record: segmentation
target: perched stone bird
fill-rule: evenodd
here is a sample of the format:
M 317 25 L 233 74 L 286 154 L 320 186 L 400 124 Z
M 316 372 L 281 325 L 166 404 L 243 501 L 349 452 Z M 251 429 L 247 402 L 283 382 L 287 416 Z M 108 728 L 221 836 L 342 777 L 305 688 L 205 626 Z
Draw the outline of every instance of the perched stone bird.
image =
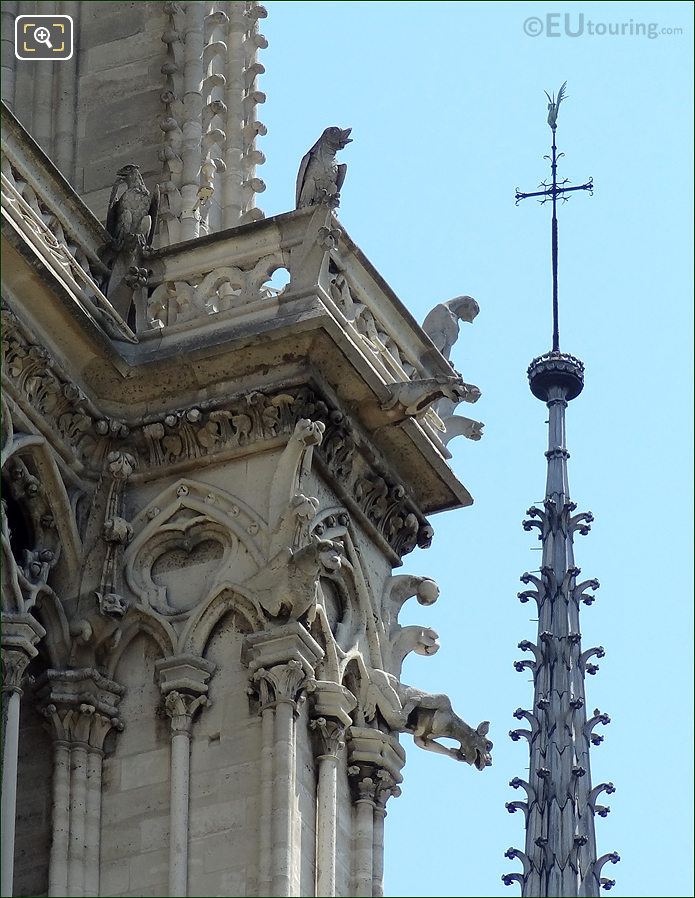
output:
M 113 249 L 118 252 L 125 248 L 128 242 L 151 246 L 153 241 L 156 228 L 159 203 L 159 185 L 152 194 L 147 188 L 137 165 L 129 164 L 119 169 L 111 192 L 107 214 L 106 229 L 111 236 Z
M 117 171 L 109 202 L 106 223 L 106 229 L 110 237 L 110 244 L 104 247 L 100 255 L 110 270 L 105 286 L 105 294 L 117 312 L 128 324 L 134 326 L 133 294 L 136 289 L 146 284 L 146 270 L 140 266 L 146 248 L 151 248 L 157 225 L 159 202 L 159 185 L 150 193 L 136 164 L 127 164 Z
M 547 121 L 552 130 L 555 130 L 557 126 L 557 117 L 560 105 L 565 96 L 565 90 L 567 82 L 565 80 L 559 91 L 556 99 L 554 93 L 552 97 L 545 91 L 544 91 L 548 100 L 548 116 Z
M 332 208 L 338 208 L 340 197 L 340 191 L 346 176 L 347 164 L 337 164 L 336 153 L 349 143 L 351 130 L 333 126 L 325 129 L 322 135 L 301 160 L 296 187 L 296 208 L 302 208 L 314 205 L 324 204 Z

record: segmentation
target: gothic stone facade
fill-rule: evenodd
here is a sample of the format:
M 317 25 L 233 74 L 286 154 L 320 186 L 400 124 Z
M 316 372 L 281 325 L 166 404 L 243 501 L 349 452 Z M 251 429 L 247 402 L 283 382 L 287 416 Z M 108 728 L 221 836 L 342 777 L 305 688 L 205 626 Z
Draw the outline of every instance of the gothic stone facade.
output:
M 486 727 L 471 728 L 453 712 L 446 696 L 430 696 L 400 682 L 401 665 L 407 653 L 433 654 L 439 645 L 433 629 L 398 624 L 399 610 L 408 598 L 429 605 L 439 596 L 432 579 L 394 573 L 405 555 L 433 538 L 427 514 L 471 504 L 471 497 L 449 469 L 446 424 L 457 401 L 477 398 L 478 390 L 462 382 L 448 360 L 448 349 L 420 328 L 324 204 L 262 220 L 240 186 L 214 214 L 216 226 L 203 227 L 200 212 L 187 219 L 185 179 L 153 250 L 142 256 L 147 276 L 129 282 L 135 316 L 120 316 L 105 295 L 104 229 L 55 165 L 7 107 L 3 106 L 2 431 L 3 895 L 381 895 L 386 802 L 399 791 L 405 757 L 398 735 L 410 732 L 419 745 L 482 768 L 490 761 Z M 49 148 L 77 180 L 81 150 L 59 141 Z M 180 14 L 179 4 L 140 4 L 157 9 L 143 26 Z M 240 9 L 254 24 L 256 4 L 229 4 L 231 22 Z M 104 168 L 90 205 L 103 213 Z M 139 33 L 124 36 L 122 52 L 143 47 Z M 481 428 L 470 421 L 457 431 L 477 439 Z M 287 273 L 282 290 L 268 284 L 279 268 Z M 35 102 L 30 108 L 38 131 L 45 109 Z M 197 180 L 209 155 L 199 140 Z M 458 740 L 456 750 L 436 742 L 443 735 Z

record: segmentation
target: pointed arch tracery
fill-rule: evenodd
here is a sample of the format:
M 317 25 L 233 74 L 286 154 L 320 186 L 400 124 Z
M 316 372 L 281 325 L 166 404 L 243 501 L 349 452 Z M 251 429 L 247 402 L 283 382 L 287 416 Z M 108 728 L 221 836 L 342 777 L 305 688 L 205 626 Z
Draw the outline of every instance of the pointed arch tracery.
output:
M 134 536 L 125 553 L 125 574 L 128 585 L 142 603 L 162 615 L 173 618 L 186 618 L 210 596 L 231 584 L 238 585 L 264 565 L 266 560 L 267 528 L 265 521 L 245 503 L 219 488 L 187 479 L 180 479 L 166 488 L 141 511 L 132 522 Z M 182 559 L 196 564 L 199 576 L 178 575 L 174 580 L 167 574 L 170 569 L 185 570 L 187 566 Z

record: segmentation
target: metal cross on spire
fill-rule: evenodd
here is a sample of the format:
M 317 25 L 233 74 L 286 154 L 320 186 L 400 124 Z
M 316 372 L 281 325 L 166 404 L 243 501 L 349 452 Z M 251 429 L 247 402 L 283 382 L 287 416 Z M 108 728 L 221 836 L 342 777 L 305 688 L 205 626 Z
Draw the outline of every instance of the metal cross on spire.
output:
M 545 92 L 548 99 L 548 124 L 552 131 L 552 143 L 551 154 L 543 157 L 550 162 L 552 179 L 550 183 L 543 181 L 539 186 L 539 190 L 531 192 L 521 192 L 517 187 L 515 197 L 517 206 L 521 200 L 532 197 L 540 198 L 539 203 L 544 204 L 550 201 L 552 205 L 552 236 L 551 240 L 552 252 L 553 328 L 552 351 L 559 352 L 558 264 L 558 230 L 557 209 L 558 199 L 565 203 L 569 199 L 568 194 L 578 191 L 587 191 L 593 195 L 593 181 L 591 177 L 586 183 L 576 186 L 567 186 L 572 183 L 567 178 L 557 181 L 557 162 L 565 153 L 558 153 L 556 143 L 557 118 L 560 105 L 565 96 L 566 80 L 561 87 L 556 97 Z

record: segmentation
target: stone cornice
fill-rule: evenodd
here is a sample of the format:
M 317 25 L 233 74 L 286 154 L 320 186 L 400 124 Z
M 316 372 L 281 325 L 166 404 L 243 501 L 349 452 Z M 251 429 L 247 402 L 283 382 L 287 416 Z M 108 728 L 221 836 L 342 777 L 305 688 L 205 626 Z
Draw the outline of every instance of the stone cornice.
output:
M 77 388 L 45 349 L 32 341 L 27 331 L 8 308 L 3 313 L 3 368 L 10 392 L 38 425 L 50 425 L 54 437 L 63 447 L 63 457 L 73 452 L 94 477 L 99 477 L 108 451 L 118 446 L 134 453 L 139 462 L 134 479 L 154 476 L 156 472 L 179 473 L 207 458 L 224 459 L 254 451 L 260 443 L 282 445 L 291 434 L 298 420 L 306 418 L 326 424 L 326 434 L 316 454 L 321 468 L 353 512 L 357 512 L 393 553 L 393 561 L 417 547 L 429 546 L 433 532 L 413 496 L 391 471 L 387 462 L 361 434 L 354 421 L 314 389 L 299 387 L 253 392 L 127 423 L 102 415 L 96 405 Z
M 390 528 L 387 518 L 420 509 L 425 513 L 469 505 L 473 500 L 445 462 L 450 455 L 442 442 L 442 423 L 432 406 L 393 417 L 393 387 L 451 380 L 455 372 L 331 213 L 324 210 L 299 210 L 155 251 L 147 259 L 149 282 L 134 297 L 139 325 L 136 339 L 108 304 L 99 287 L 103 269 L 97 255 L 105 233 L 13 118 L 8 134 L 10 178 L 3 181 L 11 208 L 21 208 L 8 236 L 10 263 L 4 285 L 7 299 L 26 325 L 21 349 L 8 366 L 8 392 L 43 435 L 50 427 L 58 453 L 67 461 L 72 453 L 98 467 L 114 440 L 130 439 L 145 454 L 177 456 L 153 467 L 179 463 L 178 441 L 191 429 L 195 433 L 185 465 L 220 451 L 239 454 L 233 439 L 222 438 L 224 414 L 211 424 L 212 411 L 244 416 L 248 411 L 217 406 L 215 398 L 243 388 L 272 391 L 278 383 L 324 382 L 333 398 L 330 411 L 350 415 L 349 428 L 369 430 L 368 443 L 379 457 L 366 475 L 386 481 L 345 490 L 347 502 L 355 502 L 378 527 Z M 50 362 L 29 379 L 27 355 L 39 355 L 50 349 Z M 287 267 L 291 281 L 282 291 L 267 283 L 274 270 Z M 399 505 L 401 486 L 412 495 L 412 509 Z M 61 204 L 66 208 L 76 223 L 71 231 Z M 162 326 L 153 326 L 155 313 L 164 317 Z M 31 391 L 40 392 L 40 406 L 32 401 Z M 393 547 L 397 539 L 393 533 L 385 537 Z M 64 371 L 54 359 L 66 359 Z M 272 436 L 281 444 L 284 434 Z

